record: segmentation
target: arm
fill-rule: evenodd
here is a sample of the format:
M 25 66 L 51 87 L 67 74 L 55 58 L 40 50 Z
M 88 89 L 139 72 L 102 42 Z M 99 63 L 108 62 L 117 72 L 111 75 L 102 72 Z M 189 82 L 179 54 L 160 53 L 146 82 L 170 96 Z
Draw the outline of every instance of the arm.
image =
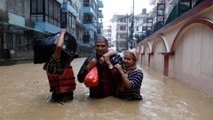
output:
M 116 67 L 120 73 L 122 80 L 123 83 L 127 89 L 131 89 L 132 88 L 132 84 L 127 77 L 124 72 L 120 64 L 117 64 L 113 67 Z
M 61 55 L 61 50 L 64 43 L 64 36 L 66 32 L 66 29 L 62 28 L 60 32 L 60 34 L 56 44 L 55 50 L 53 54 L 53 56 L 55 60 L 59 60 Z
M 92 58 L 92 60 L 90 60 L 86 67 L 87 71 L 90 71 L 97 63 L 97 59 L 96 58 Z
M 91 56 L 87 58 L 82 65 L 79 71 L 77 76 L 78 80 L 80 83 L 84 82 L 84 79 L 87 74 L 88 73 L 91 68 L 92 70 L 93 65 L 92 67 L 93 63 L 94 62 L 92 62 L 94 58 L 94 56 Z
M 113 67 L 111 62 L 110 59 L 111 56 L 117 55 L 118 54 L 114 51 L 110 51 L 106 53 L 103 55 L 103 56 L 105 63 L 108 65 L 109 69 L 112 69 Z

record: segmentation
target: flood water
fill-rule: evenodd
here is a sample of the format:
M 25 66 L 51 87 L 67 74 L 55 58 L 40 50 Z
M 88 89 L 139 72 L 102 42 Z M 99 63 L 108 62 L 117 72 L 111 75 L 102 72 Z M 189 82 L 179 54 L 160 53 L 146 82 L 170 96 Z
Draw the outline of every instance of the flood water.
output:
M 42 64 L 24 63 L 8 66 L 0 66 L 0 120 L 213 120 L 213 97 L 209 97 L 195 89 L 178 81 L 162 76 L 152 71 L 143 68 L 144 78 L 141 91 L 144 99 L 143 101 L 127 101 L 111 97 L 100 99 L 92 99 L 88 98 L 88 89 L 83 84 L 76 81 L 77 87 L 74 93 L 74 100 L 62 104 L 58 103 L 50 103 L 51 94 L 49 91 L 48 81 L 45 73 L 42 69 Z M 73 61 L 72 65 L 75 71 L 75 75 L 77 75 L 81 65 L 85 59 L 84 58 L 80 58 Z

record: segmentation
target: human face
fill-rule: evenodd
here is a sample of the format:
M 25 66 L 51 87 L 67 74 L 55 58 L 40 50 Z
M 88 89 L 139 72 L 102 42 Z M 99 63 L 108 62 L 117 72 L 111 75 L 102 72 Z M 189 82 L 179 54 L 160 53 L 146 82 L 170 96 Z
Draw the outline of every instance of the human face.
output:
M 131 55 L 127 53 L 124 54 L 123 64 L 124 62 L 124 67 L 128 68 L 134 66 L 135 64 L 136 63 Z
M 103 40 L 99 40 L 101 41 L 96 41 L 96 45 L 95 43 L 96 49 L 96 54 L 99 58 L 101 56 L 108 51 L 108 44 Z

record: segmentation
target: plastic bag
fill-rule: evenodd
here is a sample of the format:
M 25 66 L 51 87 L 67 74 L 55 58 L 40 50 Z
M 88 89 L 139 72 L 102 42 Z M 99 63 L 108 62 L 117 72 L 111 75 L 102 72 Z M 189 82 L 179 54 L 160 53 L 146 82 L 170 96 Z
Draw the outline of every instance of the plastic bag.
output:
M 89 56 L 84 62 L 82 65 L 82 66 L 79 71 L 77 77 L 79 82 L 82 83 L 84 82 L 84 79 L 87 73 L 86 66 L 88 65 L 89 61 L 93 59 L 95 56 Z
M 55 49 L 55 46 L 59 36 L 59 32 L 58 34 L 55 34 L 49 37 L 44 38 L 34 41 L 33 45 L 34 53 L 34 62 L 35 64 L 40 63 L 44 63 L 49 61 Z M 76 58 L 77 56 L 76 52 L 77 50 L 77 44 L 76 40 L 72 34 L 68 33 L 66 33 L 64 39 L 64 46 L 62 48 L 61 59 L 67 59 L 68 57 L 72 57 Z
M 96 66 L 92 68 L 86 76 L 84 80 L 84 85 L 85 83 L 86 87 L 96 87 L 97 86 L 99 82 L 98 71 Z

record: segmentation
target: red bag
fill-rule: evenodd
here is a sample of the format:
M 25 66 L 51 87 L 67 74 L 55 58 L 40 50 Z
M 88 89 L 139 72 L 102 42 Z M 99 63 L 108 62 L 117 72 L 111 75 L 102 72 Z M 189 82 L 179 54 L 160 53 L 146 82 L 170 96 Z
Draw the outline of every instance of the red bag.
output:
M 98 71 L 96 66 L 92 68 L 86 76 L 84 80 L 84 85 L 85 83 L 86 87 L 93 87 L 97 86 L 99 82 L 98 79 L 99 79 L 98 76 Z

